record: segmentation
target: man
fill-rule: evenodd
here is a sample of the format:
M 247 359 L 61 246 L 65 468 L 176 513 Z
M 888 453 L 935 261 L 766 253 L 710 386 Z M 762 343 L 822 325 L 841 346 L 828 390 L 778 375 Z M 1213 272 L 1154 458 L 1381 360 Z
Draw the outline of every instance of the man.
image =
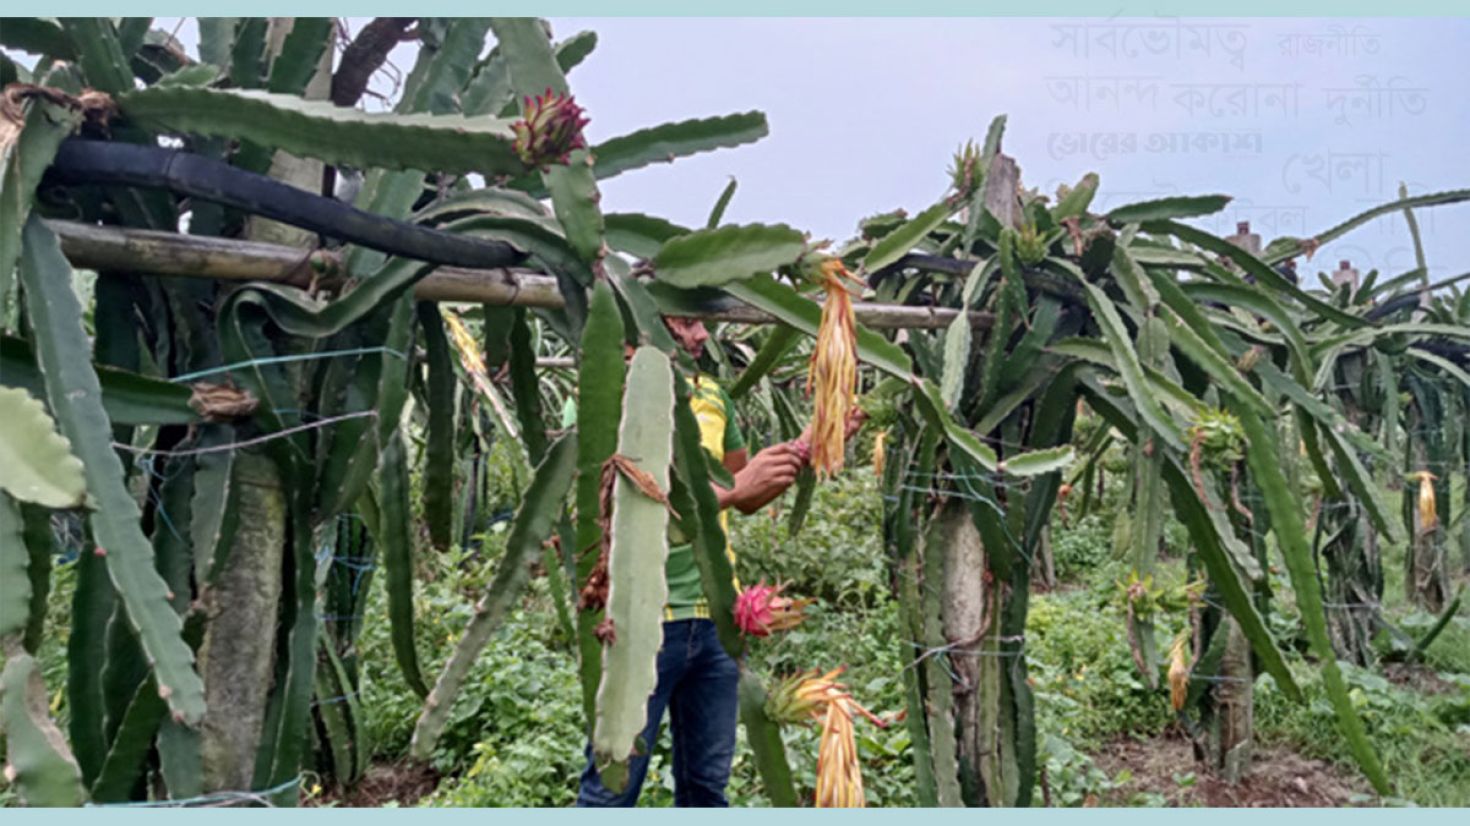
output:
M 684 541 L 671 545 L 666 568 L 669 596 L 665 610 L 662 647 L 657 662 L 658 682 L 649 699 L 643 753 L 632 760 L 626 789 L 617 795 L 604 788 L 590 754 L 581 782 L 577 806 L 635 806 L 666 709 L 670 712 L 676 806 L 728 806 L 725 794 L 735 747 L 739 667 L 719 642 L 690 544 Z M 714 485 L 722 511 L 733 507 L 749 515 L 781 495 L 794 481 L 808 454 L 800 440 L 773 445 L 750 457 L 735 420 L 733 400 L 708 376 L 696 375 L 690 405 L 698 421 L 705 450 L 732 473 L 735 485 L 730 490 Z M 664 321 L 679 345 L 698 361 L 710 335 L 699 319 L 668 317 Z M 722 525 L 728 531 L 728 513 L 721 512 Z

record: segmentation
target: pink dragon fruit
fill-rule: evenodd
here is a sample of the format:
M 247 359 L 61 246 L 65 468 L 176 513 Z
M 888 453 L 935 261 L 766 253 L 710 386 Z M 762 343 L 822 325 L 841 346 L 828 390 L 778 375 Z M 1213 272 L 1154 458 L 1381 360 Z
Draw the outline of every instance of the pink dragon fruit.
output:
M 808 599 L 793 599 L 780 596 L 784 586 L 771 586 L 763 582 L 745 589 L 737 597 L 734 609 L 735 623 L 742 633 L 759 637 L 766 637 L 773 631 L 783 631 L 794 627 L 804 620 L 804 608 L 812 601 Z

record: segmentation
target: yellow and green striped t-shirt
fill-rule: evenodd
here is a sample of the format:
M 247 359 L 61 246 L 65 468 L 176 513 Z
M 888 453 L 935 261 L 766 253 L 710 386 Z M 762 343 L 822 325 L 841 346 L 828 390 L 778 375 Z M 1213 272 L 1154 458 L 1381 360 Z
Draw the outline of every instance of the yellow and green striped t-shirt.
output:
M 735 420 L 734 404 L 728 394 L 711 377 L 700 375 L 695 378 L 690 406 L 699 424 L 702 444 L 712 461 L 722 464 L 727 453 L 744 448 L 745 442 Z M 709 617 L 709 610 L 691 545 L 686 541 L 671 545 L 666 567 L 666 577 L 669 594 L 664 617 L 666 621 Z M 728 536 L 728 511 L 721 512 L 721 526 Z M 735 557 L 727 539 L 726 551 L 733 565 Z

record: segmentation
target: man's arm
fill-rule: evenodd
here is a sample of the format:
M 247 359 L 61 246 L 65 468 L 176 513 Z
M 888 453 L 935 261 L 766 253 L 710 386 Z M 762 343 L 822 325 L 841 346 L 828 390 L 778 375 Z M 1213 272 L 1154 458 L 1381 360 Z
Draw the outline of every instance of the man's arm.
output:
M 733 507 L 748 515 L 757 511 L 781 495 L 795 480 L 796 476 L 809 460 L 810 425 L 798 440 L 774 445 L 761 451 L 753 458 L 747 460 L 747 451 L 744 447 L 726 451 L 724 465 L 734 476 L 735 485 L 730 490 L 713 484 L 721 510 Z M 851 438 L 860 428 L 867 415 L 855 407 L 849 413 L 846 424 L 847 438 Z
M 754 513 L 779 496 L 794 482 L 797 474 L 805 461 L 805 454 L 792 443 L 781 443 L 762 450 L 734 475 L 735 487 L 728 489 L 713 484 L 721 509 L 733 507 L 746 514 Z
M 748 462 L 748 450 L 744 448 L 726 452 L 723 462 L 724 467 L 732 474 L 737 474 L 747 466 Z
M 738 425 L 734 401 L 722 387 L 718 391 L 725 411 L 726 424 L 723 439 L 723 465 L 732 474 L 740 473 L 748 463 L 748 451 L 744 437 Z

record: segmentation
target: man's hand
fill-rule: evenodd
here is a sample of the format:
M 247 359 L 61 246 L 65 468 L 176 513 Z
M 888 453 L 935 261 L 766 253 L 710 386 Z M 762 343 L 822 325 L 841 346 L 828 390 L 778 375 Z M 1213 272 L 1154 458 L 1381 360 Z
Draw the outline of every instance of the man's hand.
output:
M 856 435 L 868 418 L 868 414 L 859 407 L 854 406 L 847 414 L 844 439 L 849 441 Z M 796 442 L 806 447 L 809 455 L 811 436 L 811 424 L 808 424 Z
M 793 442 L 786 442 L 771 446 L 757 453 L 734 478 L 735 484 L 733 489 L 727 490 L 715 486 L 721 508 L 734 507 L 746 514 L 754 513 L 779 496 L 792 484 L 805 461 L 805 453 Z
M 721 509 L 733 507 L 745 514 L 756 512 L 779 496 L 793 483 L 800 470 L 808 464 L 810 457 L 810 426 L 799 439 L 770 446 L 759 452 L 734 475 L 735 487 L 728 490 L 714 485 Z M 861 409 L 855 408 L 849 412 L 846 424 L 846 438 L 851 439 L 861 427 L 867 417 Z

